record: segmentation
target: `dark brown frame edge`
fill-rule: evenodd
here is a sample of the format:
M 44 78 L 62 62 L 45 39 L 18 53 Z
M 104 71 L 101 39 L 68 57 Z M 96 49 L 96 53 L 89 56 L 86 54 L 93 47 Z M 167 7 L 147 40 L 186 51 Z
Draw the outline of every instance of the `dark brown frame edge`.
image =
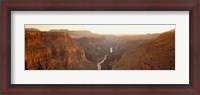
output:
M 199 31 L 199 22 L 200 11 L 199 13 L 200 0 L 83 0 L 38 0 L 33 1 L 31 0 L 5 0 L 1 2 L 1 21 L 0 30 L 1 28 L 0 35 L 0 48 L 1 52 L 0 59 L 0 68 L 1 80 L 0 84 L 1 90 L 0 94 L 4 94 L 5 95 L 10 94 L 14 95 L 39 94 L 82 94 L 80 95 L 87 94 L 117 94 L 122 95 L 120 94 L 134 95 L 132 94 L 139 95 L 175 95 L 199 95 L 200 77 L 199 52 L 198 48 L 200 44 Z M 190 74 L 190 82 L 188 85 L 164 84 L 142 84 L 138 85 L 132 84 L 124 85 L 126 84 L 115 84 L 111 85 L 107 84 L 102 84 L 100 85 L 96 84 L 92 85 L 90 84 L 82 85 L 84 84 L 73 85 L 61 84 L 63 85 L 54 84 L 56 85 L 51 84 L 41 85 L 37 84 L 33 85 L 24 85 L 16 84 L 18 85 L 11 84 L 11 70 L 10 66 L 11 60 L 11 11 L 60 11 L 58 10 L 67 11 L 189 11 L 190 13 Z

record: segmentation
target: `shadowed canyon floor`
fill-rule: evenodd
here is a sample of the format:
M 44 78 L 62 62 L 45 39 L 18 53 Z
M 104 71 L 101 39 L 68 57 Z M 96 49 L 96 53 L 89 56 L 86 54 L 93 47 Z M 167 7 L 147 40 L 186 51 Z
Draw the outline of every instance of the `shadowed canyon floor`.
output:
M 175 70 L 175 29 L 159 34 L 154 34 L 132 35 L 117 36 L 113 35 L 102 35 L 93 33 L 89 31 L 72 31 L 64 29 L 59 30 L 41 31 L 37 29 L 25 28 L 25 69 L 28 70 Z

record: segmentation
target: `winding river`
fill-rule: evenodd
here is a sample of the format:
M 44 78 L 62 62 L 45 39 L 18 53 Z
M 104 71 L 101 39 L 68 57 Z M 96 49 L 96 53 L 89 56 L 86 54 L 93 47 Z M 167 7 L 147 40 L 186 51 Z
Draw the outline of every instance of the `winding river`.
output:
M 106 54 L 101 62 L 97 63 L 97 66 L 98 70 L 101 70 L 101 65 L 106 59 L 108 55 L 109 54 Z
M 102 70 L 101 67 L 101 65 L 106 59 L 109 54 L 106 54 L 102 60 L 98 63 L 97 64 L 97 68 L 98 70 Z M 111 54 L 113 51 L 111 46 L 110 51 Z

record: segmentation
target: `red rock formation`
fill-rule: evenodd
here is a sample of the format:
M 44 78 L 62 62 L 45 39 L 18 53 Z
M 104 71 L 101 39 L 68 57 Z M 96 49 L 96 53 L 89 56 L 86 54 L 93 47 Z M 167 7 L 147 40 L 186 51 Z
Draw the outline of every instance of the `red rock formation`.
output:
M 40 33 L 41 32 L 33 32 L 29 31 L 31 32 L 26 32 L 25 35 L 25 45 L 28 46 L 33 46 L 39 44 L 41 40 Z
M 84 65 L 87 61 L 88 62 L 85 57 L 85 53 L 83 49 L 71 39 L 71 37 L 65 32 L 36 32 L 26 31 L 25 34 L 25 64 L 26 69 L 32 70 L 39 69 L 43 70 L 48 69 L 84 69 Z M 90 69 L 92 68 L 87 68 Z

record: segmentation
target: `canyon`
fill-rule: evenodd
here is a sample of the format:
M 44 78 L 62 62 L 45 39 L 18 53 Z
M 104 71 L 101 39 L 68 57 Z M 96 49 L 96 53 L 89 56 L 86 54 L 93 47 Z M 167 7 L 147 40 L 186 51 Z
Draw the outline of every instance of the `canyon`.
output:
M 175 70 L 175 30 L 166 31 L 160 34 L 158 33 L 152 34 L 130 35 L 124 35 L 120 36 L 110 35 L 106 35 L 93 33 L 87 30 L 72 30 L 62 29 L 58 30 L 54 29 L 47 31 L 41 31 L 37 29 L 25 29 L 25 69 L 28 70 Z

